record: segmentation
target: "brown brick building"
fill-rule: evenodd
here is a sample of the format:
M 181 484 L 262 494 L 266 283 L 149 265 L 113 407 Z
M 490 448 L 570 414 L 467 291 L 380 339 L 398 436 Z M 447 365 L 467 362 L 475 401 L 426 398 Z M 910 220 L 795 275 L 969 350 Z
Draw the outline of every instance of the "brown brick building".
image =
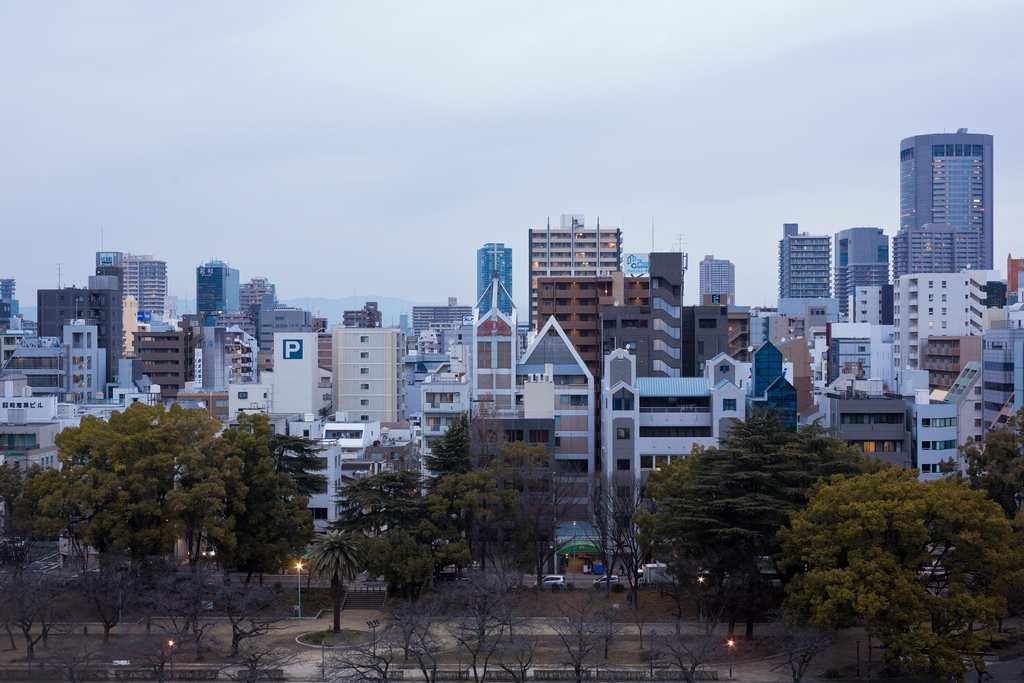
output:
M 536 329 L 542 329 L 549 317 L 554 316 L 595 378 L 600 377 L 601 365 L 601 316 L 603 307 L 616 305 L 650 307 L 649 282 L 647 278 L 625 278 L 621 271 L 614 271 L 609 276 L 541 277 L 537 278 L 538 302 L 536 317 L 533 323 Z
M 921 346 L 920 368 L 929 372 L 929 388 L 933 390 L 948 390 L 959 375 L 964 366 L 969 362 L 982 360 L 982 337 L 974 335 L 966 336 L 929 336 Z

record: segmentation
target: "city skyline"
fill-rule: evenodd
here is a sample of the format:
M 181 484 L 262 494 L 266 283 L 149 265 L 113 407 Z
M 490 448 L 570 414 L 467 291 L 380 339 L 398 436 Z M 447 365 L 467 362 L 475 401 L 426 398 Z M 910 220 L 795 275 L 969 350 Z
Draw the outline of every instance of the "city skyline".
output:
M 880 226 L 891 240 L 899 227 L 899 143 L 907 137 L 966 128 L 995 136 L 999 157 L 994 186 L 994 265 L 1024 250 L 1024 202 L 1015 190 L 1024 180 L 1024 138 L 1014 119 L 1024 67 L 1010 32 L 1024 14 L 1016 5 L 991 6 L 976 13 L 994 32 L 982 46 L 953 46 L 936 55 L 927 46 L 928 29 L 958 20 L 954 3 L 876 7 L 871 11 L 795 4 L 772 8 L 589 8 L 579 5 L 486 11 L 454 4 L 447 13 L 411 8 L 392 18 L 373 8 L 340 8 L 324 5 L 251 12 L 240 26 L 231 8 L 71 8 L 54 16 L 31 6 L 5 8 L 0 28 L 8 103 L 0 123 L 5 164 L 0 203 L 7 252 L 20 257 L 0 264 L 0 275 L 17 277 L 23 306 L 36 289 L 56 286 L 59 262 L 64 283 L 84 285 L 92 267 L 82 255 L 106 249 L 151 255 L 168 263 L 169 294 L 194 300 L 193 269 L 211 256 L 223 258 L 246 279 L 263 274 L 279 284 L 281 297 L 397 296 L 435 302 L 472 299 L 475 251 L 482 242 L 503 242 L 518 254 L 512 292 L 518 305 L 527 303 L 527 233 L 564 213 L 579 212 L 622 228 L 624 253 L 649 252 L 654 221 L 654 251 L 670 251 L 679 239 L 691 257 L 711 252 L 737 265 L 737 302 L 758 306 L 777 273 L 764 254 L 773 252 L 779 223 L 794 222 L 813 234 L 829 234 L 856 225 Z M 909 78 L 924 92 L 962 77 L 986 97 L 906 102 L 879 120 L 864 114 L 902 96 Z M 518 48 L 564 41 L 582 24 L 594 40 L 573 54 Z M 565 96 L 599 103 L 582 122 L 551 115 Z M 738 173 L 755 149 L 787 149 L 772 156 L 770 173 Z M 348 256 L 342 267 L 308 268 L 305 255 L 314 243 L 318 252 Z M 426 284 L 412 275 L 419 260 L 447 265 Z M 698 22 L 706 27 L 700 37 L 681 44 L 676 29 Z M 687 276 L 686 303 L 696 303 L 696 268 Z M 838 153 L 842 134 L 843 163 L 819 163 L 820 155 Z M 709 90 L 718 94 L 696 106 L 689 93 Z M 381 263 L 394 265 L 395 277 L 375 279 Z M 281 45 L 279 58 L 268 63 L 266 46 Z M 923 29 L 908 38 L 901 28 L 911 22 Z M 456 39 L 440 41 L 442 21 Z

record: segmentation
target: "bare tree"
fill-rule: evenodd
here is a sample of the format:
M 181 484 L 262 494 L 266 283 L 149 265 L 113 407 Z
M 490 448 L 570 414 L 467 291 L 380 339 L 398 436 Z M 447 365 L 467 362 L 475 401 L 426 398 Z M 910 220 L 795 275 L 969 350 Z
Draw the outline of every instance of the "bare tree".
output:
M 812 626 L 797 626 L 784 618 L 773 624 L 771 641 L 773 649 L 777 651 L 781 659 L 780 663 L 773 667 L 773 671 L 785 667 L 789 668 L 793 683 L 800 683 L 811 665 L 818 657 L 835 643 L 836 635 L 834 631 Z
M 424 679 L 424 683 L 434 683 L 438 665 L 438 658 L 445 649 L 445 643 L 438 632 L 442 613 L 442 602 L 434 593 L 428 597 L 415 601 L 402 601 L 397 608 L 393 609 L 388 627 L 401 645 L 405 661 L 415 662 Z
M 162 625 L 165 631 L 174 633 L 181 642 L 187 639 L 192 641 L 196 663 L 201 660 L 204 633 L 212 624 L 211 620 L 216 594 L 214 572 L 205 564 L 199 564 L 185 572 L 176 572 L 158 577 L 155 582 L 156 600 L 149 607 L 157 609 L 156 614 L 167 617 L 169 624 Z
M 232 656 L 238 655 L 240 651 L 240 644 L 247 639 L 259 637 L 281 627 L 281 622 L 289 615 L 279 608 L 278 592 L 273 588 L 252 583 L 233 582 L 223 584 L 214 591 L 217 606 L 225 615 L 231 624 L 232 634 L 230 651 Z
M 133 593 L 134 582 L 128 557 L 122 554 L 110 554 L 100 558 L 99 566 L 91 569 L 87 566 L 87 553 L 72 555 L 72 559 L 78 572 L 71 585 L 81 600 L 90 616 L 100 622 L 104 630 L 104 643 L 109 642 L 109 633 L 120 623 L 126 594 L 130 600 Z
M 674 633 L 660 633 L 656 638 L 652 638 L 652 660 L 656 651 L 661 657 L 669 660 L 680 672 L 686 683 L 693 683 L 699 671 L 720 654 L 722 647 L 721 637 L 714 633 L 719 623 L 721 611 L 715 613 L 705 614 L 703 620 L 695 622 L 677 622 Z
M 486 677 L 492 658 L 503 638 L 507 636 L 510 624 L 507 618 L 512 614 L 507 608 L 508 586 L 497 577 L 480 572 L 467 580 L 456 582 L 446 596 L 451 616 L 448 622 L 448 630 L 458 647 L 466 650 L 469 657 L 469 663 L 475 683 L 481 683 Z
M 61 638 L 48 653 L 45 659 L 45 663 L 60 673 L 63 679 L 70 683 L 82 683 L 87 680 L 95 680 L 95 676 L 90 676 L 90 665 L 99 659 L 104 659 L 106 652 L 106 640 L 100 642 L 95 638 L 74 636 Z
M 627 615 L 630 621 L 637 629 L 639 637 L 639 647 L 641 651 L 643 650 L 644 638 L 643 640 L 644 628 L 648 621 L 650 615 L 648 609 L 637 604 L 633 603 L 628 606 L 628 611 Z
M 518 626 L 516 630 L 507 637 L 503 639 L 496 652 L 496 663 L 501 669 L 509 674 L 514 683 L 526 683 L 529 670 L 532 668 L 537 649 L 537 637 L 530 626 L 524 623 Z
M 175 639 L 174 635 L 149 633 L 134 636 L 126 643 L 123 650 L 126 656 L 133 662 L 133 669 L 140 673 L 145 672 L 153 676 L 157 683 L 164 683 L 168 675 L 167 669 L 178 651 L 179 643 Z
M 13 625 L 22 632 L 26 645 L 26 659 L 32 661 L 35 657 L 35 647 L 42 640 L 44 647 L 49 636 L 56 632 L 58 621 L 66 615 L 66 588 L 58 572 L 45 573 L 27 568 L 21 568 L 11 574 L 5 588 L 7 592 L 4 602 L 5 621 Z
M 585 661 L 600 648 L 604 637 L 603 633 L 604 629 L 598 607 L 597 597 L 592 590 L 569 593 L 558 605 L 558 611 L 565 621 L 556 621 L 553 626 L 557 641 L 566 655 L 565 663 L 573 669 L 576 683 L 581 683 L 586 673 Z
M 612 536 L 615 547 L 615 554 L 630 592 L 630 605 L 637 605 L 639 581 L 649 549 L 640 539 L 639 530 L 634 520 L 638 511 L 646 509 L 653 510 L 653 502 L 645 497 L 646 481 L 646 473 L 639 478 L 628 472 L 617 472 L 612 475 L 610 497 L 610 517 Z
M 557 466 L 552 460 L 546 467 L 537 467 L 526 474 L 522 498 L 523 516 L 527 523 L 534 553 L 534 567 L 536 574 L 538 596 L 546 565 L 557 553 L 557 530 L 560 523 L 568 518 L 569 514 L 586 493 L 585 484 L 578 476 L 558 471 Z
M 245 638 L 231 653 L 232 663 L 221 669 L 229 679 L 241 683 L 257 683 L 268 679 L 283 680 L 283 668 L 295 660 L 297 653 L 270 642 L 262 635 Z
M 396 663 L 400 660 L 403 648 L 402 638 L 395 630 L 391 624 L 379 632 L 377 640 L 367 643 L 357 643 L 343 650 L 332 652 L 325 667 L 325 676 L 334 683 L 391 683 L 396 680 L 402 680 L 401 674 L 396 675 Z
M 603 624 L 604 628 L 602 633 L 604 645 L 604 659 L 609 659 L 609 646 L 614 636 L 621 630 L 621 626 L 614 620 L 617 615 L 617 610 L 614 610 L 610 607 L 606 607 L 603 611 Z

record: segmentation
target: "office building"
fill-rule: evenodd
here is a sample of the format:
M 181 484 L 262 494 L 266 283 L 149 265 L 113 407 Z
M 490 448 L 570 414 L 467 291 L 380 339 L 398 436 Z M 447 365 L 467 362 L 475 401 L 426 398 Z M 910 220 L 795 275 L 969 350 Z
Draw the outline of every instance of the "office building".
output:
M 958 231 L 950 226 L 941 224 L 926 224 L 920 227 L 901 230 L 893 239 L 893 281 L 905 274 L 929 272 L 950 273 L 971 269 L 978 269 L 981 240 L 980 232 L 969 230 Z
M 366 302 L 363 308 L 358 310 L 347 310 L 343 312 L 343 320 L 342 324 L 344 327 L 369 328 L 382 328 L 382 313 L 379 311 L 377 302 Z
M 746 397 L 748 414 L 753 408 L 772 407 L 778 414 L 781 422 L 787 430 L 795 431 L 797 427 L 798 398 L 796 389 L 785 376 L 785 366 L 781 352 L 770 342 L 766 342 L 754 352 L 751 371 L 751 379 Z
M 224 313 L 239 313 L 239 271 L 220 260 L 210 260 L 204 265 L 197 267 L 196 296 L 197 313 L 200 317 L 202 326 L 210 327 L 215 325 L 218 316 Z
M 799 232 L 798 224 L 783 224 L 783 237 L 779 244 L 779 298 L 830 298 L 831 294 L 830 282 L 831 276 L 831 236 L 818 236 Z
M 363 421 L 397 422 L 405 420 L 403 365 L 405 334 L 397 328 L 361 328 L 334 325 L 334 349 L 333 410 L 347 412 L 350 420 Z
M 123 297 L 133 296 L 138 303 L 138 311 L 149 314 L 155 320 L 161 320 L 166 312 L 165 304 L 168 293 L 167 264 L 164 260 L 155 259 L 152 255 L 134 255 L 126 252 L 122 257 L 123 279 Z
M 954 133 L 919 135 L 902 140 L 900 146 L 900 232 L 894 242 L 894 280 L 906 274 L 918 272 L 959 272 L 966 268 L 989 270 L 993 269 L 993 186 L 992 165 L 993 139 L 991 135 L 969 133 L 965 127 Z M 929 256 L 928 238 L 920 232 L 928 230 L 927 226 L 948 228 L 956 235 L 944 235 L 940 241 L 955 248 L 953 268 L 922 267 L 919 262 Z M 897 249 L 896 242 L 905 245 Z
M 834 282 L 835 298 L 839 300 L 840 313 L 846 320 L 850 320 L 849 298 L 857 287 L 866 286 L 875 286 L 879 287 L 889 284 L 889 241 L 882 229 L 869 227 L 858 227 L 841 231 L 835 234 Z
M 500 281 L 507 291 L 512 292 L 513 265 L 512 249 L 501 243 L 488 243 L 477 251 L 477 290 L 476 295 L 479 300 L 490 283 L 494 273 L 498 274 Z M 507 314 L 511 311 L 511 301 L 503 297 L 499 302 L 499 308 Z
M 538 295 L 538 278 L 543 277 L 567 276 L 574 277 L 598 277 L 621 269 L 622 253 L 621 229 L 615 228 L 601 228 L 599 219 L 595 228 L 586 228 L 584 216 L 580 214 L 562 214 L 559 228 L 552 228 L 549 221 L 545 229 L 531 228 L 529 232 L 529 268 L 530 290 L 529 320 L 533 322 L 536 318 Z
M 699 292 L 702 303 L 705 296 L 720 295 L 728 295 L 727 304 L 735 304 L 735 267 L 731 261 L 723 259 L 715 259 L 713 255 L 706 255 L 699 265 Z
M 37 290 L 38 333 L 40 337 L 56 337 L 63 340 L 63 326 L 80 321 L 84 324 L 96 326 L 98 347 L 105 350 L 105 382 L 115 384 L 118 362 L 123 356 L 123 302 L 120 290 L 120 277 L 116 275 L 89 276 L 89 288 L 74 287 L 50 290 Z M 103 266 L 106 272 L 121 268 L 114 266 Z
M 265 294 L 258 316 L 259 327 L 257 336 L 260 354 L 268 354 L 275 360 L 280 357 L 276 352 L 275 343 L 275 333 L 305 333 L 313 331 L 313 318 L 312 313 L 299 308 L 277 305 L 272 296 Z M 274 368 L 274 361 L 270 361 L 270 368 Z
M 186 383 L 194 382 L 194 376 L 196 357 L 196 348 L 201 341 L 203 328 L 187 326 L 183 323 L 184 330 L 150 331 L 135 332 L 134 341 L 136 357 L 142 364 L 141 373 L 155 385 L 159 385 L 162 398 L 166 401 L 175 399 L 180 391 L 186 389 Z
M 949 390 L 969 362 L 981 362 L 982 337 L 978 335 L 955 336 L 943 335 L 928 336 L 921 344 L 921 369 L 929 371 L 929 389 L 934 390 Z
M 276 286 L 268 281 L 267 277 L 259 276 L 251 277 L 250 282 L 242 283 L 239 288 L 238 301 L 239 311 L 257 317 L 264 304 L 265 295 L 270 295 L 274 306 L 277 302 Z
M 907 401 L 897 392 L 883 393 L 881 379 L 856 379 L 845 375 L 829 385 L 821 400 L 825 418 L 825 426 L 832 428 L 836 437 L 859 448 L 863 452 L 889 461 L 899 466 L 907 468 L 913 466 L 913 455 L 911 445 L 911 435 L 907 427 Z
M 412 306 L 413 330 L 417 336 L 421 333 L 438 325 L 438 329 L 448 329 L 460 327 L 471 322 L 473 314 L 473 307 L 468 305 L 459 306 L 456 297 L 449 297 L 447 306 Z
M 1015 348 L 1021 348 L 1024 337 L 1024 328 L 1007 326 L 986 331 L 983 336 L 982 345 L 983 415 L 983 424 L 986 431 L 996 422 L 1001 412 L 1010 404 L 1015 392 L 1015 375 L 1014 370 L 1017 366 L 1015 360 Z M 1015 412 L 1015 407 L 1011 405 L 1010 410 Z M 1016 404 L 1020 406 L 1020 398 Z
M 0 377 L 24 376 L 34 395 L 53 395 L 63 402 L 68 389 L 68 350 L 62 340 L 63 337 L 22 337 L 9 356 L 3 367 Z
M 894 330 L 892 326 L 875 325 L 866 323 L 835 323 L 827 325 L 825 341 L 827 365 L 826 370 L 825 383 L 830 384 L 843 375 L 867 379 L 880 379 L 884 390 L 895 388 L 893 372 Z

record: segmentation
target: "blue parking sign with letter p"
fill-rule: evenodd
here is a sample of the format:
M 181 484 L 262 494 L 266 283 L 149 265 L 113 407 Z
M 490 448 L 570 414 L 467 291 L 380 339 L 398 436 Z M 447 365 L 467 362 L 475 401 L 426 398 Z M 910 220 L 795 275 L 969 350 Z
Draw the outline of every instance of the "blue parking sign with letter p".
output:
M 283 359 L 302 359 L 302 340 L 287 339 L 289 340 L 283 340 Z

